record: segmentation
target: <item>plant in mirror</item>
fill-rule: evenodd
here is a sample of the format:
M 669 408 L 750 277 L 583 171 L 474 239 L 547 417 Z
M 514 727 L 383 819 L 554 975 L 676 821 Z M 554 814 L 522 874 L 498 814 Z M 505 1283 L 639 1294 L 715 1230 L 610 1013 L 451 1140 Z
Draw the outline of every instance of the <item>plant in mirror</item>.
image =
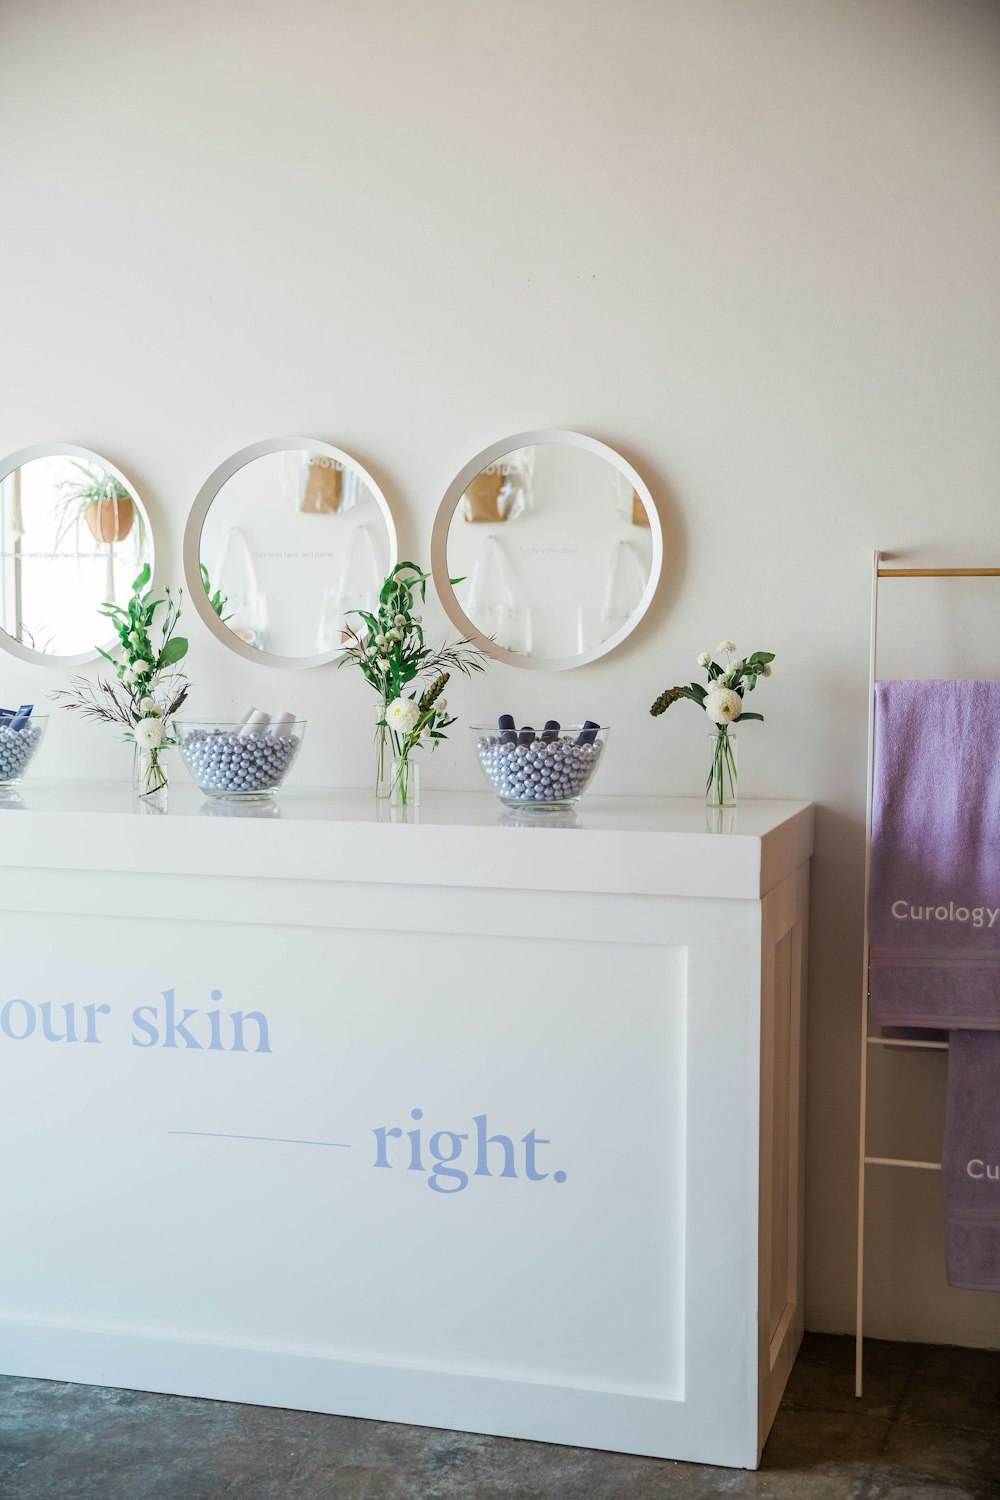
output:
M 551 670 L 581 665 L 608 653 L 635 628 L 653 598 L 662 566 L 662 532 L 650 491 L 631 465 L 610 447 L 581 434 L 547 431 L 523 434 L 493 445 L 467 464 L 446 492 L 436 518 L 432 548 L 434 579 L 448 616 L 487 652 L 513 665 Z
M 340 665 L 354 664 L 378 695 L 375 726 L 376 794 L 405 805 L 416 800 L 417 772 L 410 756 L 425 743 L 432 751 L 456 721 L 443 694 L 453 670 L 468 676 L 485 669 L 483 654 L 465 638 L 436 648 L 426 645 L 422 616 L 415 609 L 415 594 L 425 603 L 428 574 L 409 561 L 395 566 L 382 583 L 376 612 L 357 611 L 366 633 L 348 627 L 350 641 Z
M 102 610 L 107 601 L 123 607 L 129 598 L 129 582 L 145 564 L 153 565 L 152 531 L 137 492 L 115 466 L 88 450 L 62 443 L 21 450 L 0 463 L 0 645 L 29 661 L 76 665 L 96 658 L 99 647 L 93 644 L 103 625 Z
M 122 654 L 120 662 L 100 647 L 99 654 L 115 669 L 114 681 L 100 677 L 94 683 L 83 677 L 72 678 L 70 688 L 52 694 L 63 707 L 96 721 L 120 725 L 134 747 L 134 784 L 143 799 L 165 794 L 169 778 L 162 754 L 177 743 L 172 720 L 187 698 L 188 682 L 178 666 L 187 653 L 188 641 L 175 633 L 180 617 L 181 590 L 175 597 L 169 587 L 159 596 L 150 586 L 150 569 L 146 565 L 134 580 L 127 606 L 106 603 L 103 611 L 117 633 Z
M 381 582 L 395 562 L 396 540 L 387 503 L 372 479 L 348 454 L 313 439 L 274 439 L 240 451 L 218 468 L 201 489 L 189 518 L 184 545 L 186 578 L 197 610 L 216 637 L 240 655 L 261 664 L 296 667 L 316 666 L 340 656 L 350 640 L 349 625 L 358 610 L 377 611 Z

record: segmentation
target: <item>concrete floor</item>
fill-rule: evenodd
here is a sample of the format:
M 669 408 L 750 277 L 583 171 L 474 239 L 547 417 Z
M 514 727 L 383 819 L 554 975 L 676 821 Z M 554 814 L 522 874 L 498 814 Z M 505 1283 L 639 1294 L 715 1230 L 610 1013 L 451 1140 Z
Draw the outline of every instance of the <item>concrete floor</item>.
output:
M 708 1500 L 712 1497 L 793 1497 L 797 1500 L 997 1500 L 1000 1495 L 1000 1353 L 906 1345 L 868 1344 L 867 1394 L 861 1403 L 853 1398 L 853 1342 L 814 1334 L 807 1338 L 757 1473 L 289 1411 L 16 1378 L 0 1378 L 0 1500 Z

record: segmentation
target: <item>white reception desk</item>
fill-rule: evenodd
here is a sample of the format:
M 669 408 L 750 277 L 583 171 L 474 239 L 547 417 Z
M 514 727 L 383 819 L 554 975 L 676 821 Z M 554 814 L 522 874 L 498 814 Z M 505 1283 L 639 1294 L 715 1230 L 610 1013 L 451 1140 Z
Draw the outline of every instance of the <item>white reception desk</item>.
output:
M 272 816 L 225 815 L 189 787 L 172 788 L 168 813 L 135 812 L 130 788 L 27 785 L 22 806 L 0 807 L 0 1143 L 5 1164 L 0 1236 L 0 1371 L 170 1392 L 755 1467 L 802 1333 L 802 1018 L 811 808 L 798 802 L 750 802 L 714 819 L 697 800 L 585 799 L 574 827 L 508 821 L 489 795 L 428 795 L 406 825 L 379 822 L 369 793 L 285 794 Z

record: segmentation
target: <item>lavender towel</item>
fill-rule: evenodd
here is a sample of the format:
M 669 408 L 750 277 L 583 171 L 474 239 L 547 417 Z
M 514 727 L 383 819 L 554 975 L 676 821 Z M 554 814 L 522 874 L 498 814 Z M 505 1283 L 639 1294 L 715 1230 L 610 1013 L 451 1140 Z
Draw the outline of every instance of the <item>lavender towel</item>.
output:
M 957 1030 L 951 1034 L 949 1056 L 949 1086 L 945 1147 L 942 1170 L 947 1216 L 947 1267 L 949 1284 L 961 1288 L 997 1290 L 1000 1285 L 1000 1031 L 982 1032 Z
M 868 911 L 871 966 L 871 999 L 874 1018 L 885 1026 L 1000 1029 L 1000 682 L 888 681 L 876 684 L 875 763 L 871 864 Z
M 948 1103 L 942 1173 L 947 1215 L 946 1259 L 949 1283 L 962 1288 L 1000 1289 L 1000 682 L 881 682 L 876 686 L 875 770 L 869 899 L 870 993 L 874 1018 L 895 1035 L 946 1028 L 949 1036 Z

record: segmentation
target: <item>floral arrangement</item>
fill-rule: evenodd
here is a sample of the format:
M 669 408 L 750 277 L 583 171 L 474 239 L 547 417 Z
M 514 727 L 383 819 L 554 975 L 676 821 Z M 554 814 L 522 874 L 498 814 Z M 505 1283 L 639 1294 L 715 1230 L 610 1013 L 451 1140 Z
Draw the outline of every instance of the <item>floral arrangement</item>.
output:
M 697 665 L 706 671 L 707 687 L 696 682 L 667 689 L 657 697 L 649 712 L 654 716 L 661 715 L 674 703 L 687 697 L 702 708 L 716 727 L 713 733 L 705 793 L 712 804 L 722 806 L 735 803 L 737 778 L 735 747 L 729 734 L 729 727 L 737 721 L 763 721 L 763 714 L 743 710 L 744 696 L 756 688 L 758 679 L 771 676 L 774 653 L 759 651 L 744 658 L 739 657 L 736 645 L 731 640 L 722 640 L 713 653 L 703 652 L 697 658 Z
M 415 613 L 415 596 L 425 603 L 428 574 L 411 562 L 400 562 L 387 576 L 380 592 L 378 613 L 356 610 L 366 628 L 365 636 L 349 628 L 350 643 L 339 664 L 354 663 L 380 697 L 376 728 L 376 795 L 389 795 L 404 804 L 409 798 L 408 779 L 410 752 L 426 743 L 433 750 L 446 735 L 446 730 L 456 722 L 442 694 L 453 670 L 467 675 L 484 670 L 485 658 L 466 638 L 434 648 L 426 645 L 421 614 Z M 432 678 L 425 688 L 420 683 Z
M 175 634 L 180 614 L 181 590 L 175 599 L 168 587 L 160 597 L 148 588 L 151 568 L 146 564 L 132 585 L 132 594 L 126 608 L 107 602 L 99 612 L 112 622 L 121 643 L 123 661 L 118 661 L 99 646 L 100 655 L 115 669 L 115 680 L 99 678 L 95 684 L 81 677 L 71 679 L 72 689 L 54 693 L 65 708 L 101 722 L 120 724 L 135 746 L 137 787 L 145 796 L 161 791 L 167 786 L 167 774 L 161 759 L 162 752 L 176 744 L 170 720 L 187 698 L 188 681 L 175 670 L 188 651 L 188 640 Z

